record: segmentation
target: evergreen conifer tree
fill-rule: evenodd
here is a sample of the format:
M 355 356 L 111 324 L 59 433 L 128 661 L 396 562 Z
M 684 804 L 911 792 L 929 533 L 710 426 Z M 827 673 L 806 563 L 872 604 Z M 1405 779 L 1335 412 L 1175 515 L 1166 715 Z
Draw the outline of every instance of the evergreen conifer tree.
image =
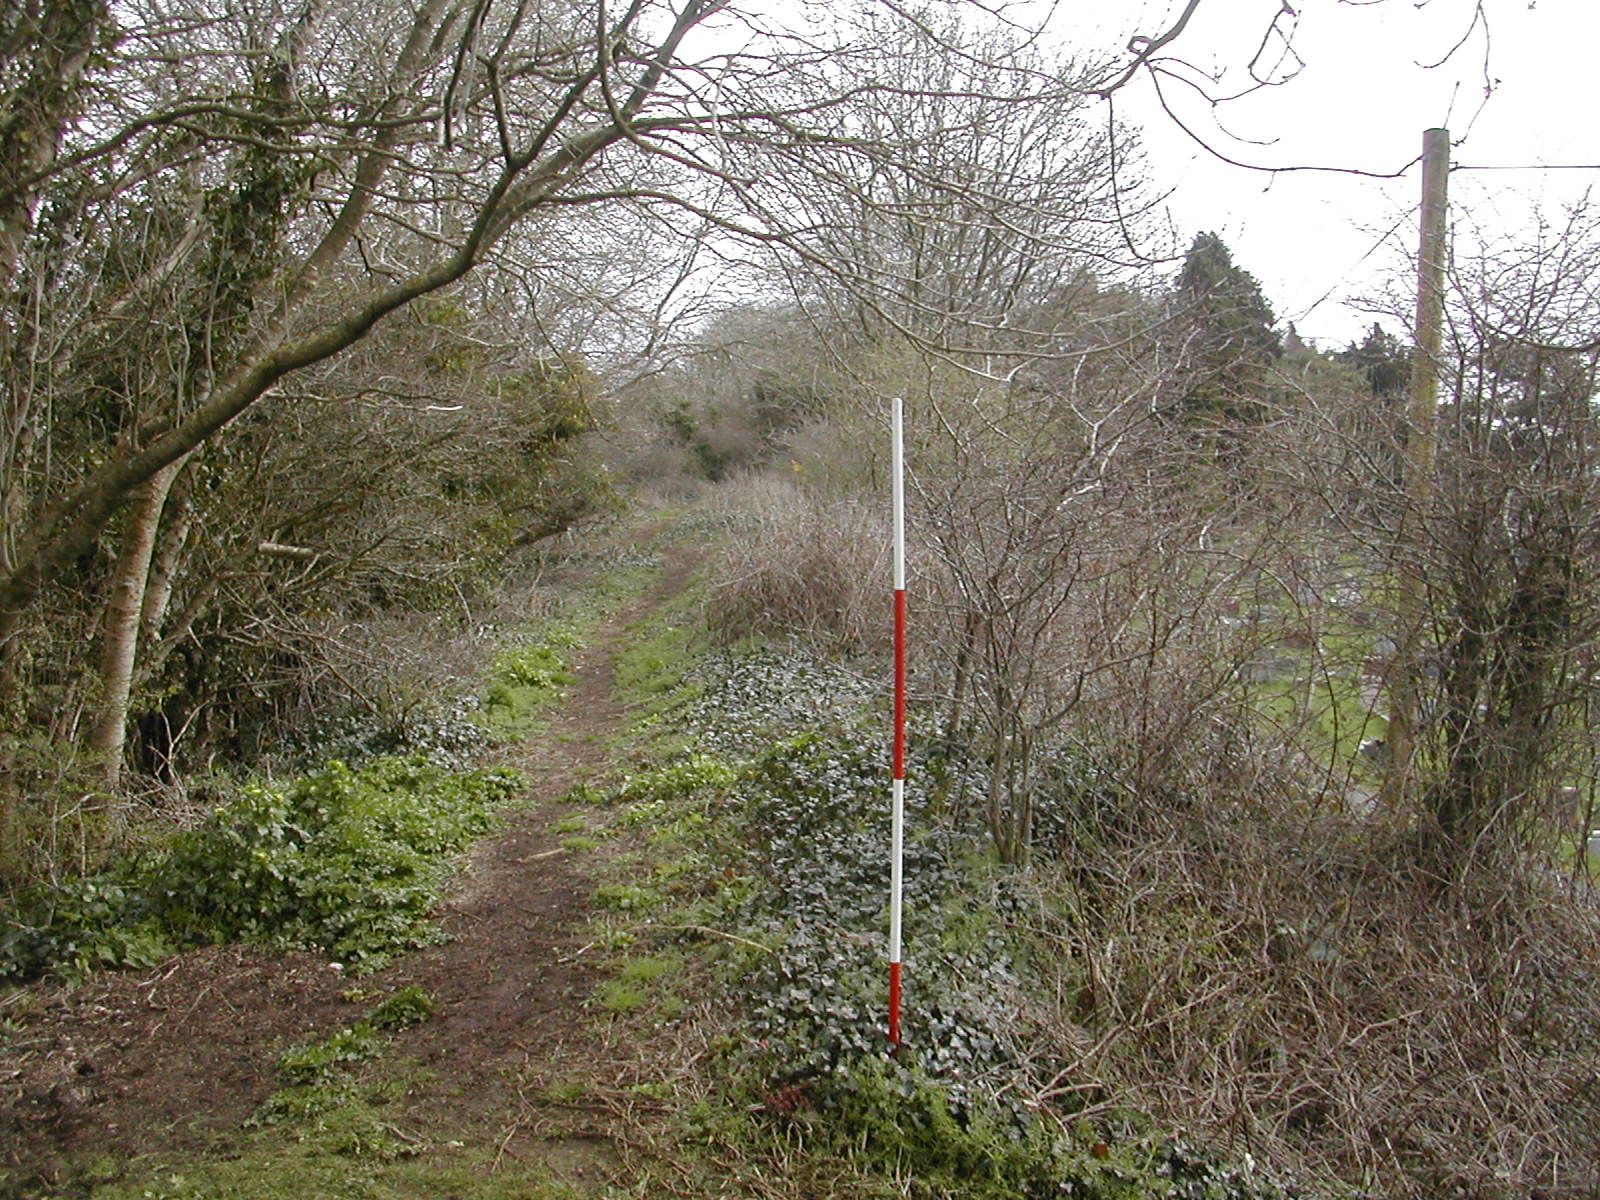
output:
M 1175 285 L 1179 325 L 1191 367 L 1181 407 L 1188 413 L 1201 417 L 1247 419 L 1258 415 L 1268 384 L 1268 369 L 1283 353 L 1280 337 L 1273 329 L 1274 315 L 1255 277 L 1235 264 L 1230 252 L 1217 233 L 1207 232 L 1195 236 Z

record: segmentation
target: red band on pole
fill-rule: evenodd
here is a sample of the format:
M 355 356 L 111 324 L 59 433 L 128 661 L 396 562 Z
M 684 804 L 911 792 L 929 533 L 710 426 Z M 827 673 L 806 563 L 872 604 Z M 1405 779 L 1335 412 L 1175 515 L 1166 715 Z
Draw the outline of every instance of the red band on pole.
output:
M 906 773 L 906 591 L 901 589 L 894 592 L 894 705 L 893 778 L 905 780 Z
M 889 1041 L 897 1051 L 901 1045 L 900 1015 L 901 1009 L 901 964 L 893 961 L 890 965 L 889 988 Z

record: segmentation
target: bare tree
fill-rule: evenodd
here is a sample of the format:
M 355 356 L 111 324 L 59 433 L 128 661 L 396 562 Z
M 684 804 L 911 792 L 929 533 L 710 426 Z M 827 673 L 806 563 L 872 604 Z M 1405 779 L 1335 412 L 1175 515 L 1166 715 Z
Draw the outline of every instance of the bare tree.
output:
M 1125 265 L 1142 205 L 1132 139 L 1121 151 L 1133 165 L 1119 184 L 1111 167 L 1112 143 L 1084 89 L 1089 70 L 1073 61 L 1051 61 L 1022 29 L 967 29 L 955 13 L 918 28 L 879 14 L 862 23 L 852 55 L 822 59 L 809 69 L 829 90 L 858 93 L 859 101 L 818 115 L 829 142 L 797 139 L 780 147 L 777 187 L 739 193 L 766 225 L 785 230 L 801 264 L 815 268 L 791 283 L 815 316 L 851 325 L 856 336 L 872 338 L 888 330 L 938 353 L 964 353 L 963 364 L 981 369 L 992 353 L 1007 371 L 1024 359 L 1059 352 L 1061 307 L 1045 304 Z M 892 88 L 872 88 L 870 80 L 894 78 Z
M 1016 47 L 993 36 L 957 45 L 955 20 L 989 21 L 982 6 L 955 5 L 936 23 L 882 4 L 785 16 L 702 0 L 556 8 L 527 0 L 468 5 L 441 0 L 388 6 L 180 3 L 34 12 L 4 34 L 18 152 L 0 163 L 5 222 L 4 562 L 0 562 L 0 681 L 16 706 L 51 606 L 104 607 L 96 745 L 113 760 L 144 635 L 158 632 L 194 521 L 193 472 L 230 473 L 238 464 L 215 451 L 220 433 L 249 411 L 285 419 L 298 375 L 344 356 L 393 313 L 486 269 L 540 321 L 557 349 L 615 350 L 631 312 L 667 312 L 694 272 L 695 249 L 663 281 L 659 259 L 624 250 L 685 237 L 702 245 L 764 244 L 887 305 L 926 306 L 928 288 L 949 300 L 956 288 L 927 274 L 866 269 L 789 204 L 800 175 L 840 197 L 895 172 L 938 203 L 888 195 L 937 254 L 963 244 L 1018 289 L 1059 227 L 1060 207 L 1099 186 L 1034 132 L 1069 96 L 1037 59 L 1007 61 Z M 984 175 L 944 177 L 916 154 L 943 138 L 976 144 L 995 113 L 1031 137 Z M 954 55 L 962 66 L 946 78 L 929 62 Z M 590 276 L 586 305 L 563 304 Z
M 975 395 L 969 405 L 942 406 L 942 436 L 930 438 L 918 457 L 921 522 L 936 549 L 932 570 L 948 675 L 946 730 L 954 745 L 971 745 L 987 771 L 986 817 L 995 846 L 1008 862 L 1027 857 L 1041 803 L 1062 804 L 1061 756 L 1092 762 L 1135 804 L 1162 796 L 1242 729 L 1237 671 L 1249 631 L 1232 632 L 1221 618 L 1255 565 L 1254 534 L 1221 476 L 1204 468 L 1204 446 L 1157 420 L 1162 396 L 1178 383 L 1160 368 L 1159 341 L 1148 341 L 1076 359 L 1005 395 Z

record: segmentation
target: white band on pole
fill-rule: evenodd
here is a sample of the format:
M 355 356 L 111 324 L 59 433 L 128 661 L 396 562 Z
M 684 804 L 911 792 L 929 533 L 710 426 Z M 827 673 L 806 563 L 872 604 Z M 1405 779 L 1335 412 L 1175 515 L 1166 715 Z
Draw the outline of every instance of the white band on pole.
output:
M 903 428 L 903 403 L 901 398 L 895 397 L 892 402 L 893 552 L 893 587 L 898 593 L 906 588 L 905 563 L 904 451 Z

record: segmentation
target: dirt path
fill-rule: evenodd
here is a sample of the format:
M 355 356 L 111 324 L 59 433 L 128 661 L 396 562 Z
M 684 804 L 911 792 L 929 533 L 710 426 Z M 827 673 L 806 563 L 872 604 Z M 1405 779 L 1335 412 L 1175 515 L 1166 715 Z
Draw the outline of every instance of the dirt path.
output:
M 695 562 L 682 551 L 670 557 L 650 592 L 602 625 L 576 665 L 578 680 L 548 731 L 525 746 L 515 763 L 528 776 L 535 805 L 498 839 L 481 847 L 447 904 L 443 924 L 451 941 L 408 959 L 392 972 L 395 984 L 420 983 L 439 1004 L 436 1017 L 410 1035 L 409 1053 L 430 1073 L 431 1082 L 412 1094 L 413 1101 L 473 1116 L 473 1124 L 499 1126 L 498 1147 L 512 1154 L 538 1141 L 522 1085 L 528 1078 L 559 1076 L 572 1067 L 591 1075 L 616 1055 L 581 1006 L 599 983 L 593 957 L 584 954 L 595 885 L 592 860 L 565 853 L 550 826 L 572 813 L 552 803 L 579 783 L 602 774 L 613 764 L 608 739 L 623 728 L 627 713 L 613 688 L 614 660 L 630 625 L 682 590 Z
M 608 768 L 609 738 L 623 729 L 626 712 L 613 687 L 614 660 L 630 625 L 680 591 L 694 566 L 692 553 L 674 548 L 650 592 L 599 626 L 576 662 L 577 683 L 547 729 L 509 757 L 529 777 L 529 806 L 515 814 L 502 834 L 476 847 L 445 904 L 441 923 L 450 940 L 358 982 L 372 995 L 419 983 L 437 1003 L 435 1019 L 398 1037 L 391 1053 L 424 1068 L 404 1104 L 420 1124 L 494 1135 L 501 1154 L 541 1153 L 518 1090 L 529 1076 L 557 1074 L 568 1061 L 593 1069 L 607 1050 L 595 1022 L 580 1006 L 597 984 L 596 970 L 580 951 L 594 889 L 591 864 L 562 850 L 552 825 L 570 813 L 552 801 Z M 52 992 L 19 1022 L 0 1061 L 0 1167 L 12 1171 L 11 1195 L 50 1194 L 76 1157 L 193 1154 L 238 1127 L 279 1085 L 274 1058 L 288 1045 L 317 1039 L 361 1017 L 364 1007 L 342 998 L 351 983 L 318 954 L 279 954 L 233 946 L 187 953 L 150 971 L 109 973 L 71 991 Z

